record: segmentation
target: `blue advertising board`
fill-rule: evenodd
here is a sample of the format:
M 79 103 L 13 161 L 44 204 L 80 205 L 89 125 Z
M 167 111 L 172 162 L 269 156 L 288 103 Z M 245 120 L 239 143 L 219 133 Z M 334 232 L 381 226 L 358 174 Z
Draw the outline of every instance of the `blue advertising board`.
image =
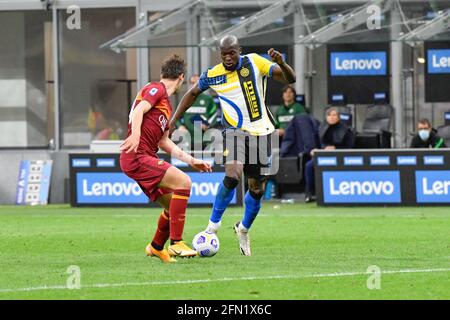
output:
M 450 162 L 450 149 L 385 149 L 347 150 L 341 149 L 332 151 L 320 150 L 316 151 L 314 161 L 316 197 L 318 205 L 330 205 L 337 206 L 356 205 L 387 206 L 410 205 L 433 206 L 450 204 L 450 170 L 448 166 Z
M 415 172 L 416 180 L 416 197 L 418 203 L 450 203 L 450 171 L 441 171 L 419 170 Z
M 48 203 L 50 184 L 51 180 L 52 160 L 36 160 L 32 161 L 28 160 L 22 160 L 20 165 L 16 196 L 16 205 L 44 205 Z
M 122 172 L 119 165 L 119 155 L 93 154 L 95 155 L 75 154 L 70 156 L 71 174 L 71 203 L 75 206 L 113 206 L 117 205 L 138 206 L 157 205 L 150 202 L 148 198 L 137 183 Z M 220 185 L 223 180 L 225 173 L 222 166 L 213 166 L 213 172 L 209 173 L 201 173 L 193 170 L 192 168 L 183 166 L 177 161 L 165 157 L 160 159 L 172 162 L 173 165 L 178 165 L 181 170 L 190 177 L 192 182 L 191 195 L 189 199 L 189 204 L 200 205 L 211 205 L 214 201 Z M 242 200 L 242 191 L 236 193 L 231 202 L 232 205 L 240 204 Z M 204 160 L 213 164 L 214 162 L 212 158 L 205 158 Z
M 76 174 L 77 184 L 77 188 L 76 192 L 77 196 L 77 202 L 81 204 L 144 204 L 149 202 L 147 197 L 136 182 L 120 172 L 80 172 Z M 189 199 L 189 203 L 202 204 L 208 204 L 213 203 L 219 187 L 224 177 L 224 172 L 203 173 L 193 172 L 186 172 L 192 181 L 191 195 Z M 230 203 L 236 204 L 236 195 Z
M 77 184 L 76 183 L 77 189 L 76 191 L 78 204 L 102 204 L 109 203 L 113 204 L 118 203 L 128 203 L 132 204 L 141 203 L 148 203 L 148 198 L 142 191 L 136 182 L 120 172 L 79 172 L 76 174 Z
M 387 53 L 384 51 L 368 51 L 364 52 L 330 52 L 330 72 L 331 76 L 385 76 L 387 73 Z
M 450 73 L 450 49 L 430 49 L 427 51 L 428 65 L 428 74 L 445 74 Z
M 323 191 L 324 203 L 401 203 L 401 194 L 400 173 L 396 171 L 325 171 L 322 174 L 323 184 Z

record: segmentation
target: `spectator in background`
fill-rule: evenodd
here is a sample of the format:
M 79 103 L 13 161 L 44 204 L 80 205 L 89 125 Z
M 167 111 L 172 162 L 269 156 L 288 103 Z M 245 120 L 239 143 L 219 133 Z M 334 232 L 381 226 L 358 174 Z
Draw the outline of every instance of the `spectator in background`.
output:
M 107 121 L 107 124 L 104 129 L 99 131 L 96 135 L 94 139 L 95 140 L 119 140 L 121 139 L 124 132 L 119 122 L 115 120 L 110 120 L 112 121 Z
M 353 148 L 354 140 L 354 135 L 350 128 L 340 122 L 340 115 L 337 109 L 332 107 L 326 111 L 326 120 L 319 126 L 319 136 L 321 149 L 325 150 L 348 149 Z M 313 149 L 311 152 L 312 159 L 307 162 L 305 166 L 305 171 L 306 193 L 305 201 L 308 202 L 314 201 L 315 192 L 314 173 L 314 154 L 317 149 Z
M 418 123 L 417 127 L 418 133 L 416 134 L 411 142 L 410 148 L 433 148 L 437 149 L 442 148 L 446 148 L 446 146 L 443 138 L 439 137 L 436 130 L 432 128 L 430 123 L 428 119 L 421 119 Z
M 278 130 L 280 138 L 284 136 L 285 130 L 295 115 L 307 113 L 305 107 L 295 101 L 296 95 L 296 91 L 291 85 L 287 85 L 283 88 L 282 93 L 283 105 L 277 110 L 276 115 L 276 126 Z
M 197 133 L 198 137 L 203 136 L 200 134 L 216 124 L 218 114 L 217 109 L 218 109 L 212 97 L 208 93 L 202 92 L 197 98 L 191 108 L 188 109 L 178 123 L 178 128 L 183 132 L 189 132 L 191 138 L 191 142 L 194 142 L 195 131 L 199 130 Z M 199 74 L 195 74 L 190 77 L 190 85 L 196 85 L 199 79 Z

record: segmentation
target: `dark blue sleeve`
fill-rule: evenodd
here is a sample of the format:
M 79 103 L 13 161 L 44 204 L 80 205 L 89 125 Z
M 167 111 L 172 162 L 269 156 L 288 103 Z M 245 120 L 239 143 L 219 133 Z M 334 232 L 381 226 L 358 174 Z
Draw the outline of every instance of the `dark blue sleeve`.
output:
M 198 86 L 201 91 L 205 91 L 206 90 L 209 88 L 209 82 L 207 76 L 207 72 L 209 71 L 206 71 L 201 74 L 201 75 L 198 82 Z

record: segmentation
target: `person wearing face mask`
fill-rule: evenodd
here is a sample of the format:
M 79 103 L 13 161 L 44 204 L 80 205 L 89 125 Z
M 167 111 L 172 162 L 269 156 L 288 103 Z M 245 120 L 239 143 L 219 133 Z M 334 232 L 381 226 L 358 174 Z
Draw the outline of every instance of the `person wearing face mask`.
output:
M 417 127 L 418 131 L 411 142 L 410 148 L 432 148 L 437 149 L 442 148 L 446 148 L 443 138 L 439 137 L 436 130 L 432 128 L 430 123 L 428 119 L 421 119 L 418 123 Z
M 340 122 L 340 115 L 337 109 L 332 107 L 327 110 L 326 115 L 326 120 L 319 126 L 319 136 L 321 149 L 325 150 L 348 149 L 353 148 L 354 140 L 354 135 L 350 128 Z M 307 162 L 305 166 L 305 177 L 306 191 L 305 202 L 310 202 L 314 201 L 315 187 L 314 178 L 314 153 L 319 149 L 313 149 L 310 154 L 312 159 Z

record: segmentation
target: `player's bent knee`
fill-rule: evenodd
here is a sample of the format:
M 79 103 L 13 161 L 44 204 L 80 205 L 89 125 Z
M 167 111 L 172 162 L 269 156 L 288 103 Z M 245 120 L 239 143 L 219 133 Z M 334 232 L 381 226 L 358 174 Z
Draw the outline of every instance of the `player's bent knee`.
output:
M 239 180 L 233 177 L 225 176 L 224 180 L 223 181 L 224 186 L 228 189 L 235 189 L 237 186 L 239 182 Z
M 184 174 L 182 175 L 184 176 L 180 177 L 178 185 L 178 189 L 191 189 L 192 184 L 192 180 L 191 179 L 188 175 Z

